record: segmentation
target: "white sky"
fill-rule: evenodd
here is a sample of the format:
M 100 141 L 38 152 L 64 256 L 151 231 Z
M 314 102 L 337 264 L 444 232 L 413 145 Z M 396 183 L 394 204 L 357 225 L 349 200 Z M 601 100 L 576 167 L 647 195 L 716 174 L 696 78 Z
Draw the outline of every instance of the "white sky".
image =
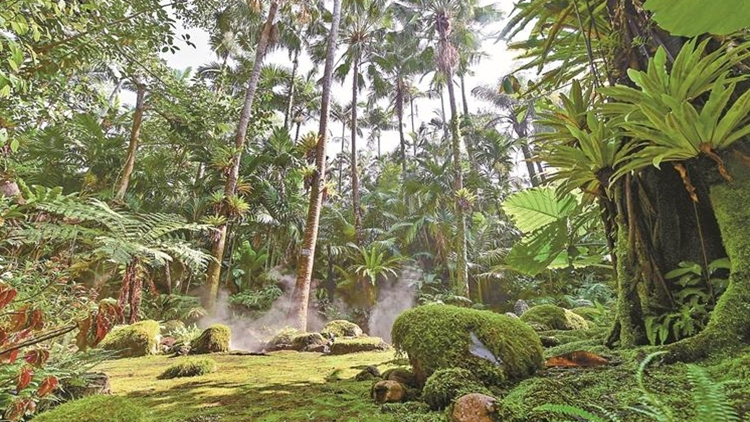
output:
M 469 90 L 479 85 L 496 83 L 501 77 L 510 73 L 517 64 L 513 58 L 513 54 L 508 52 L 504 42 L 497 42 L 493 39 L 488 39 L 483 44 L 483 49 L 487 56 L 472 68 L 474 74 L 466 78 L 467 97 L 470 111 L 474 112 L 480 109 L 487 109 L 490 105 L 472 97 Z M 169 53 L 161 54 L 171 68 L 182 69 L 189 67 L 195 69 L 201 65 L 217 59 L 209 46 L 207 33 L 199 29 L 179 29 L 180 33 L 189 33 L 191 41 L 195 44 L 196 49 L 183 44 L 175 54 Z M 436 116 L 435 112 L 440 110 L 440 100 L 421 99 L 415 102 L 416 110 L 416 123 L 417 129 L 421 121 L 428 121 Z M 343 84 L 334 87 L 334 98 L 342 104 L 348 103 L 351 99 L 351 78 Z M 396 131 L 382 134 L 382 152 L 390 151 L 398 147 L 398 136 Z M 291 68 L 292 64 L 286 51 L 273 51 L 268 58 L 268 62 Z M 329 144 L 329 151 L 340 151 L 340 125 L 333 124 L 333 137 Z M 513 4 L 507 0 L 501 0 L 498 4 L 506 17 L 510 12 Z M 304 74 L 312 65 L 309 60 L 303 59 L 300 63 L 300 74 Z M 303 126 L 302 132 L 317 129 L 317 122 L 311 122 Z M 405 111 L 405 122 L 407 134 L 411 129 L 408 106 Z M 358 149 L 367 149 L 366 143 L 367 131 L 358 142 Z M 420 89 L 426 91 L 429 85 L 430 74 L 421 81 Z M 503 22 L 498 22 L 489 27 L 487 32 L 493 32 L 502 28 Z M 366 100 L 366 94 L 364 90 L 360 95 L 360 101 Z M 463 109 L 459 95 L 457 108 Z M 363 115 L 364 110 L 360 109 L 359 116 Z M 445 110 L 449 117 L 449 111 Z

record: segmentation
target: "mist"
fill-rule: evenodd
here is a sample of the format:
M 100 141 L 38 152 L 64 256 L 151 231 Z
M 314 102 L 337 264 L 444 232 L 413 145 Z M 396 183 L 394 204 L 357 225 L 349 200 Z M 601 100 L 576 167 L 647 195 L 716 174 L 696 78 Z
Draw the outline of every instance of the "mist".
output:
M 376 303 L 372 309 L 369 320 L 368 333 L 372 336 L 380 337 L 387 342 L 391 343 L 391 329 L 396 318 L 404 311 L 413 308 L 416 303 L 416 297 L 417 289 L 414 281 L 421 278 L 421 272 L 417 269 L 407 268 L 402 271 L 399 281 L 393 282 L 387 282 L 381 285 Z

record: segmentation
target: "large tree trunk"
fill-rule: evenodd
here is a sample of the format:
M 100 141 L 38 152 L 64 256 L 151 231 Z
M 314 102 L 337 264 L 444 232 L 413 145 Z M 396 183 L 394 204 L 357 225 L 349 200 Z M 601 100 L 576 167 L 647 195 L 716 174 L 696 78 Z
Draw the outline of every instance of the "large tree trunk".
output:
M 354 59 L 353 67 L 352 98 L 351 125 L 351 160 L 350 164 L 351 168 L 352 190 L 352 202 L 354 225 L 357 243 L 362 244 L 362 229 L 361 214 L 359 196 L 359 181 L 357 151 L 357 128 L 358 124 L 357 115 L 358 109 L 357 105 L 359 88 L 359 73 L 360 57 L 357 55 Z
M 404 134 L 403 112 L 404 104 L 404 91 L 405 85 L 403 80 L 399 79 L 397 82 L 396 103 L 396 109 L 400 142 L 402 177 L 405 177 L 406 171 L 406 142 Z
M 133 120 L 126 160 L 118 186 L 116 190 L 115 200 L 122 201 L 127 191 L 134 167 L 136 155 L 140 138 L 140 134 L 145 107 L 146 85 L 135 77 L 134 82 L 136 86 L 136 107 L 133 116 Z
M 326 159 L 325 155 L 327 127 L 328 122 L 334 62 L 341 10 L 341 0 L 334 0 L 331 28 L 328 39 L 323 85 L 320 123 L 318 133 L 318 143 L 316 149 L 316 171 L 314 175 L 311 189 L 310 202 L 304 236 L 298 262 L 297 276 L 289 316 L 290 324 L 302 331 L 306 331 L 307 325 L 308 304 L 310 292 L 310 285 L 313 268 L 318 230 L 320 211 L 322 203 Z
M 292 109 L 293 107 L 295 95 L 295 81 L 298 70 L 299 64 L 299 50 L 295 50 L 293 58 L 293 66 L 288 89 L 289 95 L 286 109 L 285 114 L 284 126 L 288 131 L 290 130 Z
M 233 157 L 226 179 L 224 190 L 225 199 L 235 194 L 239 173 L 242 154 L 244 147 L 254 99 L 260 77 L 261 69 L 264 61 L 279 4 L 272 0 L 266 20 L 261 30 L 260 39 L 256 51 L 254 66 L 246 90 L 244 103 L 234 138 L 234 145 L 236 152 Z M 216 238 L 212 248 L 212 259 L 207 270 L 205 307 L 210 313 L 214 312 L 217 298 L 221 272 L 221 268 L 227 236 L 227 222 L 217 228 Z

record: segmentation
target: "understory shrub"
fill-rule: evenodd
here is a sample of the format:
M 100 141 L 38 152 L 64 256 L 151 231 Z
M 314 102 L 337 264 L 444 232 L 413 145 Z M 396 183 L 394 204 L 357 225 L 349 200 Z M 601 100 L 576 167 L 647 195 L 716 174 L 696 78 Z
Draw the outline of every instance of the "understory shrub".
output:
M 397 351 L 405 353 L 408 357 L 418 382 L 422 385 L 431 374 L 440 369 L 457 367 L 469 370 L 488 386 L 521 380 L 543 367 L 542 348 L 539 336 L 526 324 L 519 320 L 491 312 L 435 304 L 422 306 L 405 311 L 395 321 L 392 332 L 392 337 Z
M 460 368 L 448 368 L 435 371 L 426 381 L 422 394 L 423 400 L 429 405 L 432 410 L 438 410 L 443 409 L 450 405 L 455 399 L 463 395 L 473 393 L 492 394 L 487 389 L 470 371 Z
M 108 334 L 100 344 L 100 347 L 106 350 L 118 351 L 118 357 L 136 357 L 154 354 L 158 354 L 158 348 L 160 337 L 160 327 L 158 322 L 151 320 L 146 320 L 130 325 L 117 327 Z
M 76 422 L 152 422 L 148 411 L 136 404 L 131 400 L 124 397 L 103 395 L 98 395 L 68 402 L 56 407 L 48 412 L 41 413 L 32 420 L 36 422 L 61 422 L 65 421 Z
M 583 317 L 568 310 L 554 305 L 546 304 L 532 307 L 522 315 L 520 319 L 530 325 L 535 329 L 540 331 L 553 330 L 571 330 L 584 329 L 588 328 L 588 324 Z
M 168 379 L 184 377 L 189 377 L 205 375 L 216 371 L 217 365 L 214 360 L 207 358 L 188 358 L 186 359 L 171 365 L 157 378 L 162 379 Z

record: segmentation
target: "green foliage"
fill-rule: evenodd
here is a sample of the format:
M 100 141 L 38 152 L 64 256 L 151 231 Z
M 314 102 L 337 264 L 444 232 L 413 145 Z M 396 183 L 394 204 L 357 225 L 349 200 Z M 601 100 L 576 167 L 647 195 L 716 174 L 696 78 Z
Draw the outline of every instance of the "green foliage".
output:
M 217 371 L 217 364 L 214 360 L 207 358 L 186 358 L 169 366 L 158 378 L 161 379 L 169 379 L 185 377 L 191 377 L 204 375 Z
M 344 320 L 335 320 L 327 323 L 321 331 L 321 334 L 326 337 L 331 335 L 337 338 L 348 337 L 357 337 L 362 335 L 363 333 L 362 329 L 357 324 Z
M 392 332 L 393 342 L 398 351 L 407 354 L 418 380 L 421 384 L 436 370 L 450 368 L 462 368 L 471 371 L 485 383 L 492 385 L 517 381 L 531 375 L 543 366 L 541 344 L 538 336 L 532 329 L 519 320 L 487 311 L 468 309 L 445 305 L 425 305 L 404 312 L 395 321 Z M 495 358 L 503 363 L 499 366 L 485 358 L 474 355 L 471 351 L 472 333 Z
M 207 315 L 207 311 L 201 305 L 199 297 L 176 294 L 160 294 L 155 297 L 149 295 L 144 298 L 144 308 L 142 312 L 144 317 L 157 320 L 164 320 L 195 321 Z
M 116 351 L 119 357 L 131 357 L 144 356 L 158 353 L 158 347 L 160 335 L 160 327 L 158 322 L 151 320 L 145 320 L 131 325 L 115 327 L 105 338 L 100 344 L 100 347 L 105 350 Z
M 470 371 L 460 368 L 446 368 L 434 372 L 426 381 L 422 393 L 422 399 L 429 405 L 432 410 L 438 410 L 446 408 L 456 399 L 466 394 L 474 393 L 491 394 L 483 384 Z
M 239 289 L 241 293 L 247 289 L 252 285 L 254 279 L 259 273 L 264 266 L 268 258 L 268 253 L 262 250 L 255 251 L 249 241 L 245 240 L 240 245 L 234 252 L 233 260 L 234 268 L 230 269 L 235 284 Z
M 330 355 L 339 355 L 353 353 L 376 351 L 382 351 L 389 350 L 390 346 L 378 337 L 360 337 L 356 338 L 336 339 L 331 346 Z
M 731 0 L 713 0 L 709 2 L 698 0 L 686 0 L 679 2 L 675 2 L 668 0 L 647 0 L 644 5 L 645 9 L 653 12 L 653 18 L 659 26 L 675 36 L 692 37 L 708 33 L 715 35 L 728 35 L 734 32 L 747 28 L 750 20 L 750 14 L 746 9 L 738 7 L 737 3 Z
M 225 352 L 229 350 L 231 337 L 231 331 L 228 326 L 220 324 L 215 324 L 205 329 L 191 344 L 191 354 L 205 354 L 210 353 Z
M 114 396 L 97 395 L 65 403 L 35 417 L 33 421 L 40 422 L 75 421 L 88 422 L 151 422 L 150 412 L 145 408 L 137 404 L 132 400 L 124 397 Z
M 533 306 L 521 315 L 520 320 L 540 330 L 576 330 L 588 328 L 588 324 L 583 317 L 569 310 L 550 304 Z
M 275 301 L 283 295 L 283 291 L 276 285 L 268 285 L 258 290 L 246 290 L 236 294 L 231 295 L 229 298 L 229 304 L 236 306 L 240 306 L 250 311 L 266 311 L 270 309 Z

